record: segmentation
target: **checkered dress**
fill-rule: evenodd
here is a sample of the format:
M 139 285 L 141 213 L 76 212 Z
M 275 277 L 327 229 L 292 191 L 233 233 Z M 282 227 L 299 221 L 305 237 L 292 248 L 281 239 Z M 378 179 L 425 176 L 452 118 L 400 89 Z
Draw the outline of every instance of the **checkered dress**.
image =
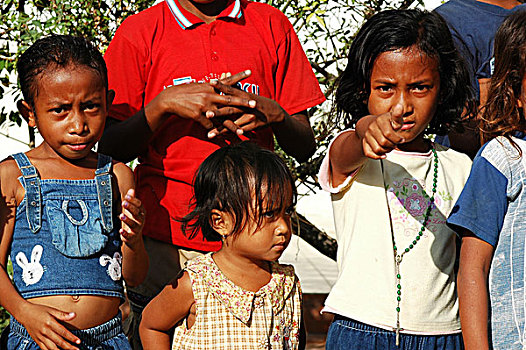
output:
M 269 283 L 256 292 L 247 291 L 236 285 L 223 275 L 213 260 L 210 253 L 187 262 L 186 269 L 191 279 L 196 308 L 196 320 L 191 329 L 187 329 L 186 320 L 176 328 L 172 348 L 177 349 L 199 350 L 206 349 L 242 350 L 253 349 L 298 349 L 299 341 L 299 331 L 301 319 L 301 291 L 299 281 L 294 272 L 294 267 L 287 265 L 282 265 L 276 262 L 271 265 L 272 277 Z

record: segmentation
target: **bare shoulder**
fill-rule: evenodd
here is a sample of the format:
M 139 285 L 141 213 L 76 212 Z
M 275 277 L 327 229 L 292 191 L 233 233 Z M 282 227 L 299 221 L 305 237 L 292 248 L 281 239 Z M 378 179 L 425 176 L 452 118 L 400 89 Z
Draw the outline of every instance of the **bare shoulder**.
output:
M 24 191 L 22 185 L 18 182 L 18 178 L 21 174 L 15 161 L 11 158 L 7 158 L 0 162 L 0 265 L 5 268 L 11 244 L 15 218 L 16 209 L 24 197 Z
M 172 282 L 172 286 L 175 282 L 175 286 L 178 290 L 175 296 L 177 301 L 182 303 L 182 309 L 185 312 L 193 313 L 195 318 L 195 307 L 196 303 L 192 285 L 192 281 L 187 271 L 182 270 L 178 275 Z
M 192 287 L 191 279 L 186 271 L 181 271 L 171 282 L 166 285 L 163 289 L 152 301 L 147 307 L 150 310 L 156 310 L 154 314 L 158 315 L 163 312 L 169 319 L 177 321 L 187 316 L 192 306 L 195 302 Z M 173 306 L 166 310 L 166 305 L 171 305 Z
M 182 270 L 169 284 L 166 288 L 171 290 L 179 296 L 184 297 L 183 300 L 189 299 L 193 301 L 193 297 L 192 282 L 189 275 L 187 271 Z
M 17 177 L 21 175 L 21 173 L 15 161 L 11 156 L 0 161 L 0 176 L 9 175 Z
M 192 282 L 188 273 L 183 270 L 169 283 L 166 285 L 159 295 L 160 299 L 166 302 L 172 301 L 178 304 L 180 310 L 185 310 L 182 312 L 187 312 L 194 303 L 194 297 L 192 287 Z
M 21 175 L 21 173 L 14 159 L 10 157 L 5 159 L 0 162 L 0 189 L 3 197 L 16 197 L 17 192 L 22 189 L 23 189 L 18 180 Z
M 162 330 L 168 330 L 174 327 L 180 321 L 188 317 L 192 313 L 192 309 L 195 303 L 192 291 L 190 279 L 187 272 L 182 272 L 167 285 L 163 289 L 145 308 L 142 315 L 141 327 L 146 328 Z

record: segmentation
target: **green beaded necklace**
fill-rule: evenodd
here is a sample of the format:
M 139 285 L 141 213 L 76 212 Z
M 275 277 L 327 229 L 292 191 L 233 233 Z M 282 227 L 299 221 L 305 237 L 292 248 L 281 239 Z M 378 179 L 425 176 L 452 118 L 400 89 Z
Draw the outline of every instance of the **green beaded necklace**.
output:
M 432 147 L 431 149 L 434 157 L 434 169 L 432 191 L 431 197 L 428 196 L 426 192 L 422 190 L 423 195 L 429 198 L 429 204 L 424 216 L 424 218 L 422 226 L 415 238 L 409 246 L 405 248 L 401 254 L 398 253 L 398 249 L 396 245 L 392 223 L 389 205 L 387 201 L 387 206 L 389 214 L 393 244 L 394 257 L 395 261 L 395 268 L 397 288 L 397 294 L 396 298 L 397 302 L 396 310 L 397 314 L 396 326 L 394 330 L 396 333 L 396 346 L 399 346 L 399 339 L 400 331 L 403 330 L 400 326 L 400 306 L 402 294 L 400 266 L 401 263 L 405 254 L 409 253 L 417 244 L 420 240 L 424 233 L 426 225 L 432 210 L 437 185 L 438 173 L 438 158 L 436 150 Z M 385 176 L 384 178 L 384 188 L 385 186 Z M 383 163 L 382 165 L 382 174 L 383 172 Z M 387 191 L 386 193 L 386 200 L 387 198 Z

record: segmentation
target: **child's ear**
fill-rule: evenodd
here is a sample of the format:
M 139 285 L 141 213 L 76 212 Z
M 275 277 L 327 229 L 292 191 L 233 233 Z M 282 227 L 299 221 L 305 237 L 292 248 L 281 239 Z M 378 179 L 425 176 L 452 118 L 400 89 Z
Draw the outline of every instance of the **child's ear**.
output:
M 17 103 L 17 107 L 20 113 L 24 119 L 28 124 L 31 128 L 36 126 L 36 117 L 33 109 L 26 100 L 19 100 Z
M 212 209 L 210 216 L 210 224 L 212 228 L 224 238 L 231 234 L 233 228 L 233 224 L 231 216 L 227 213 L 216 209 Z
M 113 102 L 115 95 L 115 91 L 110 89 L 111 90 L 108 90 L 106 97 L 106 107 L 109 112 L 109 110 Z

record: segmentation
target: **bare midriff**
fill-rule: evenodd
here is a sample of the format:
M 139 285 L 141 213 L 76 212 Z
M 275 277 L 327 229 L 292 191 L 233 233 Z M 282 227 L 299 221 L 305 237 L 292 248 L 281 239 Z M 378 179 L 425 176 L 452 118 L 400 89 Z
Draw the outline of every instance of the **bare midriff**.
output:
M 52 307 L 65 312 L 74 312 L 77 316 L 70 321 L 62 323 L 69 329 L 85 329 L 94 327 L 104 323 L 116 316 L 119 310 L 120 302 L 120 298 L 114 297 L 91 295 L 54 295 L 28 299 L 30 303 Z

